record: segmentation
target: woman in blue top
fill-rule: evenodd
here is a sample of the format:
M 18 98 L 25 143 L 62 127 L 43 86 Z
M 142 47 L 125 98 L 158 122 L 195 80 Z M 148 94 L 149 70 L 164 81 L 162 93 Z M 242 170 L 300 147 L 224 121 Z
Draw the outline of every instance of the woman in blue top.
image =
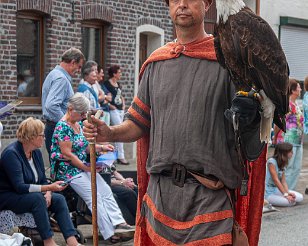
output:
M 285 169 L 288 164 L 289 159 L 292 157 L 293 153 L 292 148 L 293 148 L 292 144 L 288 143 L 280 143 L 276 145 L 273 157 L 268 159 L 267 164 L 266 178 L 265 199 L 271 204 L 277 206 L 294 206 L 297 202 L 301 202 L 303 199 L 303 195 L 295 191 L 289 190 L 287 185 L 285 173 Z
M 39 149 L 44 143 L 44 125 L 40 120 L 30 117 L 22 122 L 19 126 L 17 133 L 18 141 L 13 142 L 3 150 L 0 161 L 0 210 L 10 210 L 17 214 L 26 213 L 31 213 L 33 216 L 39 233 L 44 243 L 44 246 L 57 246 L 52 237 L 53 233 L 49 220 L 48 210 L 55 214 L 55 218 L 65 239 L 68 246 L 75 246 L 79 245 L 75 237 L 77 233 L 71 220 L 65 198 L 60 194 L 51 191 L 62 191 L 67 186 L 62 186 L 63 181 L 59 181 L 51 184 L 47 183 L 42 155 Z

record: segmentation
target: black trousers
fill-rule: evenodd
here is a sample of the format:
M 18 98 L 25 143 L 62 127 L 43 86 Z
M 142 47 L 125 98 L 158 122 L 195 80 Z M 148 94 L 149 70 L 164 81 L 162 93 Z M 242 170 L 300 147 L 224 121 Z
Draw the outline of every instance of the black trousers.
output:
M 47 151 L 49 155 L 49 159 L 50 157 L 52 141 L 52 138 L 53 134 L 56 124 L 56 123 L 47 122 L 45 126 L 45 132 L 44 130 L 45 138 L 45 143 Z
M 137 204 L 137 188 L 131 189 L 124 186 L 118 185 L 112 185 L 111 188 L 115 198 L 120 208 L 124 218 L 128 224 L 133 225 L 135 225 L 136 216 Z

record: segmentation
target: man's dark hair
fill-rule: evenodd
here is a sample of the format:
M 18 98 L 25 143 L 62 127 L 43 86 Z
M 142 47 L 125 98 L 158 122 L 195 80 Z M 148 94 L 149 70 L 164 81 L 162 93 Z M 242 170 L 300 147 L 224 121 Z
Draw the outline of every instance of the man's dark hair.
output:
M 289 80 L 289 94 L 290 96 L 293 92 L 294 91 L 296 90 L 299 82 L 295 79 L 291 78 Z
M 109 78 L 113 78 L 114 77 L 114 73 L 115 75 L 118 71 L 119 69 L 120 71 L 120 66 L 116 65 L 111 66 L 108 70 L 108 72 Z
M 79 60 L 85 60 L 85 58 L 83 54 L 79 49 L 73 47 L 64 52 L 62 56 L 62 60 L 61 61 L 66 63 L 70 63 L 73 60 L 78 63 L 81 61 Z
M 98 73 L 103 69 L 103 66 L 99 64 L 97 67 Z
M 83 66 L 81 70 L 81 74 L 83 79 L 91 73 L 92 69 L 93 66 L 97 66 L 97 63 L 94 61 L 87 61 Z

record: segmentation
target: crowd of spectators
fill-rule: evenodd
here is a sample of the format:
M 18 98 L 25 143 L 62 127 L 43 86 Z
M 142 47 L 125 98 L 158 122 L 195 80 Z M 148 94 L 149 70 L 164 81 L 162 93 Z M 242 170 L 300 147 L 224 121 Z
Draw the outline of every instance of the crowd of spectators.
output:
M 63 53 L 60 64 L 55 67 L 47 76 L 43 84 L 42 95 L 43 122 L 31 117 L 23 121 L 20 125 L 17 132 L 17 141 L 12 143 L 2 151 L 0 167 L 0 210 L 10 210 L 17 214 L 32 213 L 39 233 L 45 245 L 56 245 L 49 220 L 49 211 L 56 220 L 69 246 L 81 245 L 76 241 L 76 230 L 73 225 L 65 199 L 62 195 L 57 193 L 67 188 L 66 181 L 71 179 L 69 185 L 85 203 L 91 212 L 92 207 L 91 184 L 91 169 L 87 163 L 88 151 L 88 142 L 83 134 L 82 123 L 88 111 L 103 110 L 102 120 L 108 125 L 117 125 L 123 121 L 125 106 L 125 102 L 120 82 L 121 70 L 119 66 L 111 66 L 108 72 L 110 80 L 104 80 L 104 72 L 102 67 L 93 61 L 86 61 L 81 51 L 75 48 L 71 48 Z M 129 164 L 124 155 L 123 143 L 96 143 L 96 153 L 116 152 L 115 163 L 108 168 L 97 167 L 97 217 L 99 230 L 104 239 L 114 243 L 121 241 L 121 237 L 114 234 L 118 230 L 126 232 L 134 231 L 136 213 L 137 201 L 137 187 L 132 178 L 124 178 L 115 168 L 115 164 Z M 52 182 L 47 181 L 42 155 L 39 149 L 43 146 L 44 140 L 49 155 L 51 170 L 50 174 Z M 18 77 L 18 96 L 24 96 L 30 83 L 21 73 Z M 72 78 L 81 72 L 82 78 L 75 94 L 72 85 Z M 107 171 L 111 181 L 108 185 L 102 176 Z M 0 137 L 2 130 L 2 126 L 0 122 Z

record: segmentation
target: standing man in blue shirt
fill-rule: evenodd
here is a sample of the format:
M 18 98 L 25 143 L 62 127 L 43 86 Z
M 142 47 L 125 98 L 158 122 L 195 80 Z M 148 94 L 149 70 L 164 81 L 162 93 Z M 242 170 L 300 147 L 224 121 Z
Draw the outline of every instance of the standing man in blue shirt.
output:
M 46 121 L 45 134 L 45 140 L 46 148 L 50 156 L 51 140 L 56 123 L 61 119 L 66 112 L 68 99 L 73 96 L 74 92 L 71 84 L 73 76 L 80 72 L 84 62 L 85 58 L 82 52 L 78 49 L 72 47 L 63 53 L 61 63 L 54 68 L 47 76 L 44 82 L 42 90 L 42 102 L 43 116 Z

